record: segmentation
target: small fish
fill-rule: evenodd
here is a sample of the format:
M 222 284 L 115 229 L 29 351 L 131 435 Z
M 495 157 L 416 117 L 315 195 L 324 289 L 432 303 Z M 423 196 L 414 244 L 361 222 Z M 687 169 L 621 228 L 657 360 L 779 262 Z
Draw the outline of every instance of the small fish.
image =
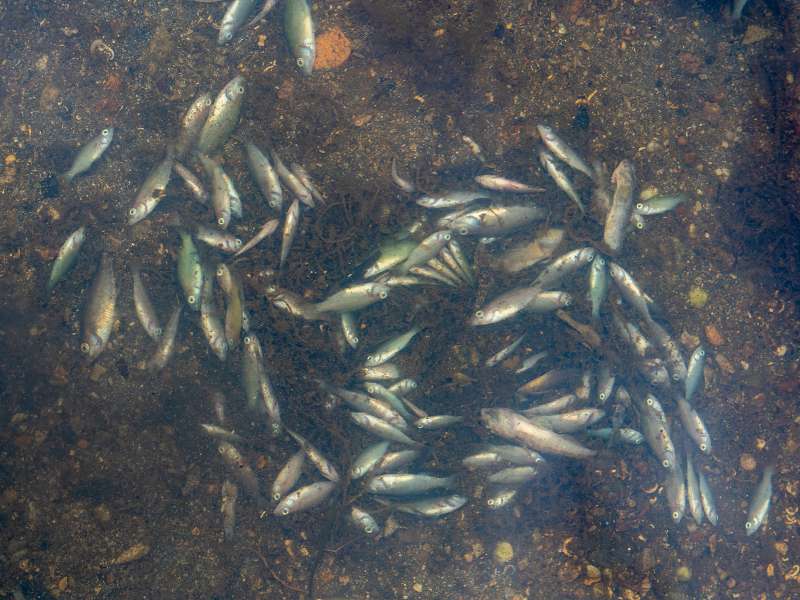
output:
M 599 320 L 601 308 L 606 298 L 608 289 L 608 273 L 605 258 L 598 253 L 593 260 L 589 272 L 589 294 L 591 305 L 591 311 L 592 317 L 595 321 Z
M 233 443 L 241 443 L 243 440 L 241 436 L 220 426 L 212 424 L 208 424 L 202 423 L 201 427 L 205 433 L 214 438 L 219 439 Z
M 398 429 L 405 430 L 408 428 L 408 424 L 400 413 L 386 401 L 354 391 L 347 390 L 342 388 L 338 388 L 332 391 L 347 404 L 354 409 L 358 411 L 367 413 L 385 421 Z M 372 390 L 376 389 L 376 385 L 370 383 L 367 389 Z
M 271 500 L 277 502 L 293 489 L 302 474 L 305 457 L 305 453 L 302 449 L 292 455 L 276 476 L 271 488 Z
M 537 353 L 533 354 L 523 359 L 518 369 L 513 372 L 516 374 L 520 374 L 529 370 L 536 366 L 541 360 L 548 356 L 548 352 L 544 351 Z
M 699 489 L 702 506 L 706 517 L 712 525 L 716 525 L 719 519 L 713 494 L 706 478 L 702 470 L 698 469 L 696 472 L 698 479 Z
M 413 182 L 402 177 L 400 175 L 397 169 L 397 160 L 393 156 L 391 163 L 391 177 L 393 182 L 402 190 L 407 193 L 412 193 L 415 191 L 416 187 Z
M 364 476 L 372 470 L 382 460 L 389 448 L 390 442 L 382 441 L 371 445 L 364 449 L 354 460 L 350 471 L 351 479 L 358 479 Z
M 551 257 L 564 239 L 564 230 L 559 228 L 550 228 L 532 240 L 511 247 L 495 258 L 494 262 L 500 270 L 510 273 L 516 273 L 535 265 Z
M 210 111 L 213 101 L 210 93 L 204 92 L 199 95 L 192 103 L 182 117 L 180 124 L 181 125 L 177 140 L 175 144 L 175 154 L 177 158 L 181 158 L 187 155 L 190 150 L 194 147 L 200 135 L 201 131 Z
M 687 368 L 677 343 L 675 341 L 664 328 L 654 321 L 650 320 L 645 323 L 650 331 L 656 343 L 665 353 L 672 380 L 676 382 L 682 382 L 686 380 L 687 376 Z
M 374 473 L 383 473 L 396 471 L 407 466 L 416 460 L 420 455 L 420 450 L 400 450 L 402 451 L 387 452 L 374 468 Z
M 169 149 L 164 159 L 153 168 L 137 192 L 132 205 L 128 212 L 128 225 L 133 225 L 141 221 L 151 213 L 165 196 L 167 188 L 175 161 L 173 152 Z
M 608 265 L 611 276 L 622 296 L 639 314 L 646 322 L 652 321 L 649 309 L 651 301 L 631 275 L 615 262 L 609 261 Z
M 481 409 L 481 420 L 486 428 L 498 435 L 507 439 L 516 441 L 535 450 L 545 453 L 550 453 L 580 459 L 587 459 L 595 456 L 596 452 L 584 446 L 570 438 L 534 424 L 521 415 L 509 409 L 497 408 L 493 409 Z
M 75 177 L 87 171 L 103 154 L 112 142 L 114 131 L 114 127 L 110 127 L 104 129 L 94 138 L 81 148 L 68 171 L 62 175 L 62 179 L 67 182 L 71 182 Z
M 242 369 L 241 379 L 245 394 L 247 406 L 251 411 L 264 414 L 265 408 L 260 397 L 261 392 L 259 387 L 261 372 L 263 368 L 263 353 L 259 340 L 254 334 L 250 333 L 244 337 L 243 342 L 244 350 L 241 361 Z
M 531 304 L 537 296 L 541 293 L 541 289 L 536 287 L 523 287 L 513 289 L 505 292 L 482 307 L 475 312 L 469 322 L 470 325 L 477 326 L 483 326 L 497 323 L 515 316 Z
M 196 146 L 197 153 L 210 155 L 227 141 L 230 135 L 237 125 L 245 90 L 245 78 L 241 76 L 236 76 L 224 86 L 215 99 L 209 111 L 208 116 L 201 130 Z
M 200 295 L 202 290 L 203 280 L 203 270 L 199 254 L 190 234 L 180 229 L 181 245 L 178 255 L 178 278 L 188 305 L 194 310 L 199 310 L 200 306 Z
M 335 293 L 320 303 L 317 304 L 313 307 L 319 312 L 349 312 L 363 308 L 379 301 L 384 300 L 388 297 L 390 290 L 388 286 L 377 283 L 360 283 L 343 289 Z
M 315 208 L 315 202 L 311 193 L 302 182 L 283 162 L 275 150 L 271 150 L 270 153 L 277 173 L 280 179 L 292 193 L 299 200 L 311 208 Z
M 282 269 L 287 259 L 293 242 L 297 232 L 301 215 L 301 208 L 299 200 L 295 198 L 287 211 L 284 221 L 280 253 L 279 269 Z
M 646 357 L 651 351 L 652 345 L 636 324 L 623 319 L 619 312 L 615 310 L 612 313 L 612 320 L 620 337 L 629 344 L 632 350 L 641 358 Z
M 264 293 L 267 299 L 277 308 L 289 314 L 294 317 L 299 317 L 308 320 L 320 320 L 329 318 L 325 315 L 320 313 L 313 304 L 307 301 L 300 295 L 270 283 L 265 289 Z
M 135 311 L 139 321 L 149 336 L 154 340 L 158 340 L 162 334 L 163 330 L 160 325 L 156 312 L 141 278 L 141 271 L 138 265 L 132 266 L 133 288 L 133 294 Z
M 225 174 L 219 162 L 205 155 L 200 154 L 199 159 L 208 177 L 211 181 L 211 198 L 217 224 L 221 228 L 225 229 L 229 226 L 231 218 L 231 197 Z
M 705 358 L 706 354 L 703 346 L 698 346 L 694 351 L 691 356 L 688 363 L 684 397 L 687 402 L 690 402 L 697 390 L 702 387 L 703 382 Z
M 554 259 L 537 277 L 532 284 L 533 287 L 537 287 L 542 290 L 548 289 L 560 283 L 566 277 L 574 273 L 584 266 L 592 262 L 596 255 L 596 251 L 590 247 L 585 247 L 570 251 Z
M 189 169 L 184 165 L 176 161 L 173 166 L 174 171 L 181 179 L 184 183 L 185 187 L 190 191 L 194 199 L 205 206 L 207 206 L 209 201 L 209 195 L 199 178 Z
M 224 536 L 226 541 L 233 541 L 236 518 L 236 506 L 238 494 L 238 487 L 233 483 L 226 479 L 223 484 L 221 490 L 221 503 L 220 510 L 223 515 L 223 522 Z
M 290 169 L 291 171 L 311 195 L 315 202 L 322 204 L 325 204 L 325 199 L 322 194 L 313 182 L 309 174 L 302 165 L 295 163 L 290 163 Z
M 485 192 L 477 191 L 468 191 L 456 190 L 454 191 L 449 191 L 436 195 L 426 195 L 416 200 L 416 204 L 423 207 L 431 209 L 445 209 L 459 207 L 465 207 L 483 199 L 489 199 L 492 197 Z
M 492 492 L 487 499 L 487 505 L 489 509 L 494 510 L 502 508 L 510 504 L 519 491 L 519 488 L 505 488 Z
M 387 271 L 395 267 L 405 261 L 411 253 L 419 245 L 414 239 L 404 239 L 402 240 L 393 240 L 380 246 L 378 258 L 364 271 L 364 278 L 369 279 Z
M 258 382 L 260 398 L 265 408 L 267 415 L 271 432 L 273 436 L 279 435 L 282 428 L 282 423 L 278 401 L 270 382 L 266 369 L 261 365 Z M 327 478 L 329 476 L 338 478 L 338 474 L 332 464 L 328 463 L 331 467 L 327 475 L 323 473 Z
M 407 420 L 413 417 L 406 408 L 403 400 L 397 395 L 379 383 L 374 381 L 369 381 L 364 384 L 367 393 L 376 398 L 384 401 Z
M 433 430 L 445 428 L 463 422 L 464 417 L 451 415 L 436 415 L 434 416 L 428 416 L 418 419 L 414 422 L 414 426 L 418 429 Z
M 657 215 L 672 210 L 682 203 L 690 200 L 687 194 L 678 194 L 676 195 L 665 195 L 653 197 L 648 200 L 637 203 L 634 208 L 634 214 L 645 216 Z
M 620 440 L 628 444 L 635 445 L 641 445 L 645 440 L 644 435 L 633 428 L 619 427 L 616 432 Z M 589 429 L 585 432 L 590 436 L 605 440 L 611 440 L 615 433 L 613 428 L 610 427 L 606 428 Z
M 261 495 L 257 476 L 251 467 L 236 447 L 225 441 L 221 441 L 218 445 L 218 450 L 223 460 L 231 475 L 238 480 L 247 493 L 255 500 L 258 506 L 262 506 L 266 503 Z
M 373 517 L 370 514 L 354 505 L 352 507 L 350 516 L 353 523 L 368 535 L 379 533 L 379 528 L 377 523 Z
M 388 388 L 390 392 L 399 396 L 404 396 L 411 393 L 417 389 L 418 385 L 414 380 L 410 379 L 404 379 L 395 383 Z
M 289 430 L 287 430 L 292 437 L 296 440 L 303 450 L 308 459 L 326 479 L 333 482 L 337 482 L 341 479 L 337 470 L 331 461 L 324 456 L 320 451 L 301 436 Z
M 631 162 L 627 160 L 622 160 L 612 174 L 611 180 L 615 187 L 612 199 L 612 203 L 605 220 L 603 241 L 612 254 L 618 254 L 622 249 L 626 227 L 629 223 L 633 201 L 635 178 L 634 168 Z
M 366 430 L 383 439 L 414 447 L 418 447 L 422 445 L 408 437 L 404 432 L 385 421 L 372 415 L 362 412 L 351 412 L 351 417 L 354 422 Z
M 549 151 L 572 168 L 581 172 L 593 180 L 595 179 L 595 171 L 570 147 L 559 137 L 551 127 L 544 125 L 537 125 L 537 129 L 543 142 Z
M 577 369 L 569 368 L 567 369 L 553 369 L 537 377 L 518 388 L 517 394 L 523 396 L 539 394 L 545 393 L 557 388 L 572 385 L 581 377 L 581 371 Z
M 312 74 L 316 54 L 314 28 L 310 7 L 307 0 L 287 0 L 284 16 L 284 26 L 289 45 L 295 58 L 297 65 L 303 73 L 309 76 Z
M 86 238 L 86 227 L 82 226 L 70 234 L 60 248 L 57 256 L 53 263 L 49 279 L 47 285 L 47 293 L 50 294 L 55 286 L 72 268 L 77 260 L 81 248 Z
M 273 514 L 277 516 L 286 516 L 292 513 L 298 512 L 316 507 L 327 499 L 332 493 L 336 487 L 336 482 L 330 481 L 321 481 L 303 487 L 291 493 L 283 498 L 275 509 Z
M 358 334 L 358 326 L 354 312 L 345 312 L 340 314 L 340 320 L 342 328 L 342 332 L 347 343 L 351 348 L 356 349 L 360 340 Z
M 565 413 L 534 416 L 529 418 L 530 422 L 558 433 L 574 433 L 585 429 L 599 421 L 605 417 L 605 411 L 595 408 L 584 408 Z
M 767 519 L 768 514 L 771 502 L 772 490 L 772 480 L 774 473 L 774 466 L 767 466 L 764 471 L 761 479 L 752 497 L 748 511 L 748 516 L 745 525 L 746 532 L 748 536 L 753 535 Z
M 550 177 L 554 180 L 558 188 L 562 190 L 578 207 L 582 213 L 586 211 L 580 196 L 568 174 L 556 160 L 554 156 L 542 148 L 539 153 L 540 162 L 547 172 Z
M 509 205 L 505 206 L 495 205 L 473 209 L 452 220 L 451 228 L 462 236 L 496 237 L 510 233 L 520 228 L 527 226 L 536 221 L 546 218 L 548 213 L 543 207 L 531 203 L 522 205 Z
M 225 410 L 225 405 L 226 403 L 224 394 L 216 389 L 211 395 L 211 398 L 216 418 L 220 425 L 224 425 L 226 421 Z
M 677 464 L 675 448 L 670 436 L 668 424 L 661 404 L 652 394 L 648 394 L 645 400 L 639 404 L 641 425 L 646 439 L 652 450 L 661 461 L 662 466 L 669 470 L 674 470 Z
M 278 175 L 267 157 L 263 154 L 259 148 L 248 141 L 245 146 L 247 161 L 251 174 L 257 185 L 261 193 L 267 201 L 268 205 L 274 210 L 280 212 L 283 202 L 283 194 Z
M 455 476 L 443 477 L 438 477 L 425 474 L 397 473 L 386 473 L 371 478 L 368 482 L 366 488 L 370 493 L 386 495 L 416 495 L 438 489 L 451 489 L 455 483 Z
M 486 447 L 487 451 L 495 453 L 504 460 L 512 464 L 519 465 L 535 465 L 544 463 L 545 459 L 537 452 L 528 448 L 512 445 L 490 445 Z
M 229 201 L 230 211 L 232 216 L 241 219 L 243 215 L 243 205 L 239 194 L 231 177 L 223 170 L 220 171 Z
M 455 511 L 459 509 L 465 505 L 467 501 L 466 497 L 459 495 L 450 495 L 448 496 L 433 498 L 427 498 L 405 502 L 401 502 L 391 503 L 391 506 L 398 511 L 419 516 L 430 517 L 440 517 Z
M 527 417 L 533 417 L 543 415 L 552 415 L 567 411 L 574 407 L 579 400 L 575 394 L 567 394 L 542 404 L 535 405 L 521 412 Z
M 278 219 L 271 219 L 266 221 L 255 235 L 237 250 L 234 255 L 234 258 L 239 256 L 251 249 L 267 237 L 273 234 L 277 229 L 280 222 Z
M 493 190 L 514 193 L 528 194 L 533 193 L 540 193 L 546 190 L 540 187 L 533 187 L 526 184 L 502 177 L 496 175 L 486 174 L 477 176 L 473 179 L 483 188 Z
M 597 396 L 598 400 L 601 404 L 606 402 L 611 398 L 613 391 L 616 379 L 612 372 L 607 362 L 602 362 L 598 371 L 597 392 Z
M 198 240 L 223 252 L 230 253 L 236 252 L 242 245 L 242 240 L 232 234 L 214 229 L 201 224 L 196 227 L 195 236 Z
M 204 268 L 200 299 L 200 321 L 202 330 L 210 347 L 219 360 L 225 361 L 229 349 L 225 332 L 224 323 L 213 292 L 214 279 L 213 273 Z
M 539 470 L 532 466 L 518 466 L 514 467 L 508 467 L 490 475 L 487 479 L 488 483 L 508 486 L 517 486 L 528 482 L 536 478 L 539 474 Z
M 687 451 L 686 458 L 686 486 L 688 505 L 693 518 L 698 525 L 701 525 L 703 521 L 703 508 L 699 488 L 699 483 L 696 472 L 689 453 Z
M 245 300 L 243 287 L 240 279 L 225 263 L 220 263 L 216 270 L 216 278 L 224 292 L 226 309 L 224 329 L 228 347 L 234 350 L 238 345 L 241 333 L 244 328 Z
M 516 351 L 524 339 L 526 334 L 523 334 L 509 344 L 504 347 L 485 361 L 484 366 L 492 368 L 503 361 Z
M 445 230 L 435 232 L 427 237 L 421 242 L 409 253 L 407 257 L 396 269 L 399 274 L 407 274 L 413 267 L 425 264 L 429 260 L 437 255 L 441 250 L 451 239 L 451 233 Z
M 571 306 L 574 302 L 573 298 L 569 293 L 561 291 L 541 291 L 522 309 L 527 312 L 540 313 L 545 313 L 554 311 Z
M 686 479 L 681 468 L 680 463 L 676 462 L 668 474 L 664 486 L 668 504 L 671 510 L 671 515 L 674 523 L 679 523 L 682 519 L 685 513 L 686 507 Z
M 96 359 L 106 346 L 114 324 L 117 293 L 118 293 L 111 256 L 104 251 L 88 295 L 88 302 L 84 312 L 83 325 L 83 340 L 80 347 L 81 352 L 86 355 L 90 361 Z
M 421 331 L 420 327 L 415 326 L 406 332 L 390 339 L 385 342 L 367 356 L 364 364 L 367 367 L 374 367 L 384 363 L 392 359 L 393 357 L 406 348 L 413 338 Z
M 178 328 L 182 308 L 179 303 L 173 311 L 165 327 L 162 335 L 159 339 L 157 347 L 153 355 L 147 364 L 148 369 L 155 371 L 159 371 L 163 369 L 175 351 Z
M 710 454 L 711 450 L 711 443 L 710 436 L 701 418 L 694 408 L 683 398 L 678 397 L 676 401 L 678 406 L 678 413 L 685 430 L 689 436 L 703 453 Z
M 733 0 L 731 12 L 732 19 L 737 20 L 741 18 L 745 6 L 749 0 Z
M 257 0 L 233 0 L 228 6 L 220 24 L 218 39 L 218 45 L 222 46 L 232 40 L 235 33 L 244 25 L 247 18 L 253 10 Z

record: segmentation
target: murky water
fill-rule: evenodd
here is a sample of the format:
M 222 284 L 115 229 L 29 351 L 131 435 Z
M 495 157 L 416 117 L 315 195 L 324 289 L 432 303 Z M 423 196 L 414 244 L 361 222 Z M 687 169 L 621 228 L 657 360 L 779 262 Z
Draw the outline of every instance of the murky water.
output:
M 16 2 L 0 6 L 0 203 L 0 357 L 0 593 L 23 598 L 299 598 L 432 598 L 791 598 L 800 595 L 800 549 L 796 534 L 798 506 L 797 224 L 785 204 L 793 186 L 783 179 L 778 82 L 786 77 L 780 20 L 769 3 L 751 0 L 741 21 L 730 22 L 717 2 L 365 2 L 312 2 L 317 34 L 340 30 L 353 51 L 343 64 L 303 77 L 285 43 L 281 3 L 265 19 L 221 48 L 215 44 L 223 6 L 191 2 Z M 346 283 L 385 238 L 427 212 L 390 181 L 390 158 L 426 192 L 463 187 L 478 173 L 493 172 L 545 187 L 550 226 L 567 224 L 565 251 L 602 238 L 602 223 L 579 214 L 538 165 L 536 124 L 550 123 L 581 154 L 615 166 L 624 157 L 635 163 L 639 192 L 686 192 L 692 199 L 628 235 L 620 261 L 654 299 L 687 359 L 698 337 L 708 350 L 704 392 L 694 401 L 713 437 L 714 454 L 695 458 L 716 493 L 720 525 L 672 524 L 659 464 L 647 447 L 605 449 L 590 462 L 557 458 L 503 510 L 488 511 L 483 478 L 460 468 L 460 459 L 490 436 L 478 421 L 481 407 L 516 406 L 512 393 L 530 377 L 514 374 L 521 356 L 548 349 L 550 366 L 590 367 L 621 350 L 613 339 L 594 352 L 553 315 L 528 315 L 482 329 L 466 324 L 474 310 L 506 289 L 532 281 L 539 268 L 509 277 L 490 266 L 500 248 L 531 237 L 527 231 L 489 245 L 458 238 L 477 270 L 478 286 L 403 288 L 358 314 L 360 344 L 357 352 L 337 350 L 338 323 L 290 318 L 262 295 L 271 281 L 316 303 Z M 246 439 L 239 448 L 265 491 L 296 446 L 287 435 L 270 437 L 265 419 L 245 410 L 240 350 L 221 362 L 209 350 L 195 313 L 184 309 L 175 357 L 156 375 L 143 368 L 155 347 L 135 318 L 130 267 L 137 262 L 163 325 L 181 295 L 174 268 L 180 241 L 171 220 L 211 223 L 212 217 L 174 177 L 156 211 L 135 227 L 125 224 L 133 195 L 177 133 L 179 117 L 200 91 L 216 92 L 237 73 L 247 81 L 240 123 L 221 156 L 244 201 L 244 218 L 230 228 L 245 241 L 273 214 L 249 175 L 241 141 L 252 141 L 306 167 L 328 199 L 305 213 L 285 268 L 278 276 L 279 234 L 233 262 L 244 282 L 247 304 L 286 424 L 309 439 L 344 472 L 371 437 L 356 428 L 343 408 L 329 410 L 315 380 L 347 386 L 370 348 L 415 324 L 424 329 L 395 362 L 420 384 L 413 400 L 430 413 L 464 415 L 464 426 L 417 436 L 426 442 L 425 472 L 458 474 L 466 507 L 440 519 L 425 519 L 393 511 L 360 494 L 358 485 L 343 486 L 321 507 L 284 518 L 264 514 L 240 488 L 234 540 L 224 540 L 220 496 L 228 471 L 200 424 L 215 422 L 212 391 L 225 392 L 228 427 Z M 79 353 L 81 316 L 103 250 L 112 256 L 120 289 L 110 344 L 92 365 Z M 113 144 L 89 172 L 64 185 L 57 182 L 82 144 L 108 125 L 116 128 Z M 751 538 L 744 533 L 748 504 L 764 466 L 777 466 L 769 522 Z M 74 268 L 48 298 L 43 290 L 62 240 L 82 224 L 88 237 Z M 388 537 L 370 540 L 346 518 L 353 502 L 368 509 L 382 527 L 390 516 L 400 527 Z M 568 314 L 589 323 L 585 270 L 563 287 L 577 299 Z M 485 359 L 525 331 L 522 353 L 490 370 Z M 615 364 L 619 377 L 636 380 L 635 370 L 622 359 Z M 202 256 L 215 263 L 224 256 L 201 245 Z

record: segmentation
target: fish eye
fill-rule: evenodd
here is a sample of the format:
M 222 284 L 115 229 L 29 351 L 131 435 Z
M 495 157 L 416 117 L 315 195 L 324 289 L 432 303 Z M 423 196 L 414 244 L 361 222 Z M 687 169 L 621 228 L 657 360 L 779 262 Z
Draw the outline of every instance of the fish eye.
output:
M 223 266 L 219 266 L 216 271 L 216 275 L 221 277 L 224 274 L 224 270 Z
M 602 391 L 599 395 L 599 399 L 601 400 L 605 400 L 606 398 L 606 394 L 603 392 Z
M 277 501 L 280 499 L 281 495 L 282 494 L 275 492 L 272 496 L 273 501 Z
M 368 355 L 366 358 L 367 361 L 370 362 L 375 359 L 373 355 Z M 370 391 L 374 390 L 374 386 L 370 386 L 367 388 L 369 392 Z
M 369 534 L 373 533 L 374 529 L 373 530 L 372 526 L 367 526 L 365 527 L 365 531 L 368 535 Z
M 359 342 L 359 338 L 357 337 L 353 337 L 353 340 L 352 340 L 354 344 L 358 344 Z
M 109 133 L 109 129 L 103 129 L 101 133 L 103 137 L 104 136 L 108 136 L 110 132 Z
M 599 257 L 598 260 L 598 264 L 602 266 L 603 265 L 605 264 L 605 259 L 601 257 Z
M 679 517 L 680 519 L 680 514 L 676 511 L 672 513 L 672 517 L 674 521 L 678 521 Z
M 244 90 L 243 86 L 239 86 L 237 89 L 238 94 L 243 94 L 245 90 Z
M 381 291 L 379 294 L 379 298 L 382 299 L 386 299 L 388 295 L 386 291 Z
M 646 403 L 649 406 L 653 406 L 653 399 L 651 398 L 647 398 Z
M 465 236 L 468 234 L 468 229 L 465 227 L 463 227 L 459 229 L 459 233 L 460 235 Z
M 669 468 L 671 467 L 671 463 L 668 459 L 664 459 L 664 460 L 662 463 L 662 464 L 665 468 Z
M 207 106 L 211 106 L 212 102 L 212 101 L 210 97 L 206 99 L 205 104 Z
M 85 354 L 89 352 L 90 348 L 89 344 L 87 342 L 83 342 L 82 344 L 81 342 L 80 348 L 81 352 Z
M 700 446 L 699 446 L 702 452 L 706 452 L 707 448 L 708 448 L 706 444 L 702 443 L 704 444 L 700 444 Z
M 675 373 L 674 375 L 673 373 L 672 379 L 675 381 L 679 381 L 680 379 L 680 378 L 679 374 Z
M 704 357 L 705 353 L 703 349 L 700 349 L 698 352 L 698 356 L 702 357 L 703 355 Z
M 217 219 L 217 223 L 222 226 L 225 225 L 226 220 L 225 219 L 224 217 L 220 217 Z
M 357 467 L 352 470 L 352 472 L 353 476 L 358 477 L 361 475 L 362 471 L 363 470 L 359 467 Z
M 448 232 L 444 234 L 443 238 L 448 241 L 452 238 L 451 234 Z
M 747 529 L 751 529 L 753 525 L 751 521 L 747 521 L 745 525 L 746 530 Z
M 479 310 L 475 312 L 475 317 L 481 319 L 479 318 L 483 318 L 485 314 L 483 310 Z
M 189 295 L 187 298 L 187 302 L 190 304 L 195 304 L 196 300 L 196 297 L 193 295 Z
M 284 507 L 281 511 L 281 514 L 285 516 L 289 514 L 289 509 L 288 507 Z
M 234 241 L 234 246 L 237 248 L 241 247 L 242 243 L 243 243 L 241 239 L 236 238 Z
M 130 216 L 132 216 L 136 215 L 136 211 L 137 212 L 135 208 L 132 208 L 128 211 Z
M 154 333 L 157 337 L 162 335 L 163 331 L 161 327 L 158 327 L 154 329 Z
M 303 67 L 305 63 L 304 59 L 302 57 L 298 57 L 296 61 L 297 66 L 299 67 Z
M 644 204 L 641 202 L 640 202 L 636 204 L 636 209 L 640 210 L 644 208 Z
M 226 32 L 223 37 L 224 37 L 225 40 L 229 40 L 232 39 L 232 33 L 230 32 Z
M 252 338 L 248 335 L 244 337 L 244 343 L 250 345 L 248 344 L 252 343 Z
M 636 228 L 640 230 L 643 230 L 645 227 L 645 225 L 643 221 L 637 221 L 636 224 Z
M 494 506 L 496 502 L 495 501 L 494 499 L 489 499 L 488 501 L 488 505 L 490 506 Z

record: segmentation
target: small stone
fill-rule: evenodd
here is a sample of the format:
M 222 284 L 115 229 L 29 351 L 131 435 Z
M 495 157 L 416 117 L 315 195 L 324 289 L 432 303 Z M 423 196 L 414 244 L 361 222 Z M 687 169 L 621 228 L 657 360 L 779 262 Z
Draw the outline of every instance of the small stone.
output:
M 357 127 L 362 127 L 371 121 L 373 117 L 371 114 L 363 114 L 361 115 L 356 115 L 353 119 L 353 124 Z
M 788 551 L 788 545 L 784 542 L 782 542 L 778 541 L 780 542 L 775 542 L 774 547 L 777 553 L 782 556 L 786 556 L 786 555 Z
M 262 34 L 259 34 L 257 41 L 257 46 L 262 48 L 265 46 L 266 42 L 266 35 Z
M 132 546 L 126 550 L 111 562 L 111 564 L 118 565 L 124 564 L 138 560 L 148 554 L 150 549 L 149 545 L 139 543 Z
M 413 589 L 416 593 L 420 593 L 423 591 L 423 587 L 421 583 L 415 582 L 412 587 Z
M 69 576 L 65 576 L 61 578 L 60 578 L 57 584 L 59 591 L 64 592 L 69 588 L 71 578 Z
M 774 353 L 777 357 L 781 357 L 785 356 L 788 351 L 788 347 L 785 345 L 781 345 L 775 348 Z
M 757 466 L 757 462 L 754 456 L 748 453 L 745 453 L 740 456 L 740 460 L 739 460 L 741 468 L 746 471 L 751 471 L 755 470 Z
M 706 337 L 710 343 L 714 346 L 719 346 L 725 343 L 725 338 L 713 324 L 708 324 L 710 325 L 705 326 L 705 331 Z
M 94 382 L 98 382 L 107 371 L 105 367 L 98 363 L 95 363 L 89 375 L 90 379 Z
M 676 577 L 678 581 L 683 582 L 687 582 L 691 580 L 692 576 L 692 570 L 687 566 L 683 565 L 678 567 L 676 571 Z
M 697 309 L 703 308 L 707 304 L 709 297 L 708 293 L 703 289 L 697 286 L 693 286 L 689 291 L 688 298 L 689 305 Z
M 106 524 L 110 522 L 112 517 L 111 512 L 109 508 L 106 504 L 101 504 L 94 508 L 94 514 L 98 521 L 103 524 Z
M 500 541 L 496 546 L 494 552 L 494 558 L 496 562 L 501 563 L 506 563 L 513 559 L 514 555 L 513 546 L 509 542 L 505 541 Z
M 698 346 L 700 342 L 700 338 L 698 336 L 692 335 L 685 331 L 683 331 L 680 336 L 680 340 L 683 346 L 687 348 L 692 350 Z
M 719 367 L 722 371 L 728 374 L 735 374 L 736 370 L 733 364 L 725 355 L 720 352 L 715 355 L 715 361 Z
M 773 33 L 769 30 L 755 25 L 749 25 L 746 30 L 741 42 L 745 45 L 753 44 L 764 40 L 770 37 Z
M 86 449 L 90 446 L 88 440 L 82 438 L 78 440 L 77 445 L 80 449 Z
M 339 67 L 346 62 L 352 51 L 352 44 L 350 40 L 340 28 L 335 27 L 316 36 L 316 54 L 315 58 L 314 69 L 330 69 Z
M 646 201 L 658 195 L 658 189 L 654 186 L 651 185 L 646 187 L 640 192 L 639 197 L 641 201 Z

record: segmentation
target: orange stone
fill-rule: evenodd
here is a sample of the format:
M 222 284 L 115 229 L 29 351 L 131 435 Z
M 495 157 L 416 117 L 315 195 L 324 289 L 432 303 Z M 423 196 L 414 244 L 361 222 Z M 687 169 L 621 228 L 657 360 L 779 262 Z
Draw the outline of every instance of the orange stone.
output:
M 352 50 L 352 43 L 340 28 L 336 27 L 316 36 L 316 53 L 314 69 L 330 69 L 339 67 L 346 62 L 350 55 Z
M 713 324 L 710 324 L 705 327 L 705 333 L 708 340 L 713 346 L 719 346 L 725 343 L 725 338 Z

